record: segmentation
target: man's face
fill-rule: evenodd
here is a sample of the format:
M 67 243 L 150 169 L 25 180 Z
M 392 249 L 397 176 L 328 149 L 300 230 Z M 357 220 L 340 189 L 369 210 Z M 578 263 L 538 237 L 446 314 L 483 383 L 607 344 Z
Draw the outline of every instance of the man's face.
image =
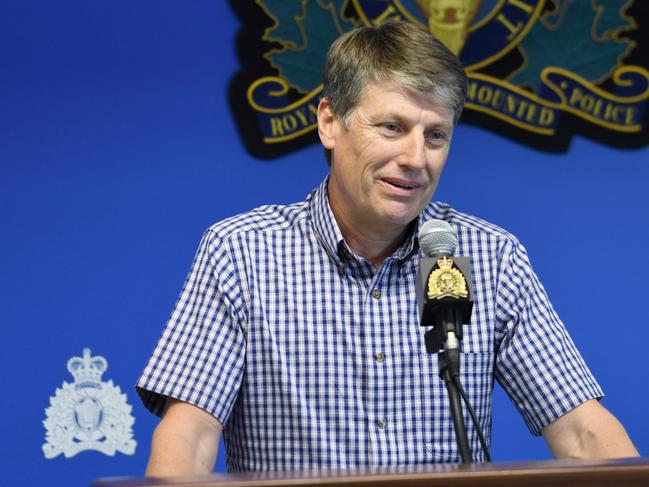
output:
M 454 111 L 400 88 L 392 82 L 372 82 L 366 87 L 359 102 L 349 117 L 347 127 L 334 115 L 326 98 L 320 103 L 318 120 L 320 137 L 324 146 L 332 151 L 331 171 L 329 185 L 329 198 L 332 209 L 341 227 L 364 233 L 367 238 L 394 237 L 416 218 L 431 199 L 448 155 L 453 128 Z

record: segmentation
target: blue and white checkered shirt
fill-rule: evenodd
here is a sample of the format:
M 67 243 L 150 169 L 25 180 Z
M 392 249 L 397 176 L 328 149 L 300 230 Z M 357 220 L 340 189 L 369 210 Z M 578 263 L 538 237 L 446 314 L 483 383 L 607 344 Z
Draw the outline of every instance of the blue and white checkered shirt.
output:
M 377 269 L 351 251 L 345 243 L 328 204 L 326 181 L 303 202 L 287 206 L 265 206 L 220 222 L 206 231 L 175 309 L 137 387 L 145 406 L 160 415 L 167 395 L 207 410 L 223 424 L 229 471 L 283 470 L 328 467 L 384 466 L 460 461 L 444 384 L 439 377 L 437 356 L 426 353 L 423 328 L 418 323 L 415 286 L 419 250 L 416 227 L 401 247 Z M 446 220 L 457 230 L 459 243 L 455 254 L 471 257 L 475 301 L 471 324 L 464 329 L 461 378 L 487 438 L 491 431 L 492 386 L 495 377 L 509 395 L 532 432 L 538 435 L 543 427 L 586 400 L 603 394 L 574 346 L 531 267 L 524 249 L 513 236 L 486 222 L 462 213 L 435 201 L 426 207 L 417 223 L 433 218 Z M 469 424 L 469 439 L 475 461 L 484 460 L 476 434 Z

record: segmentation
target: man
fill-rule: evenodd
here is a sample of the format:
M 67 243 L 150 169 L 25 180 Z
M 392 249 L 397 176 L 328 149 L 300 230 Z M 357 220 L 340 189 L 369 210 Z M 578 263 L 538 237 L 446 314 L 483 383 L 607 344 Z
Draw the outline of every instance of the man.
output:
M 462 358 L 462 380 L 488 438 L 491 425 L 491 393 L 494 377 L 503 385 L 533 433 L 543 435 L 556 457 L 605 457 L 638 455 L 621 425 L 597 402 L 602 393 L 553 310 L 518 241 L 500 228 L 431 200 L 447 156 L 465 96 L 466 78 L 458 59 L 431 36 L 411 24 L 393 23 L 346 33 L 331 46 L 325 69 L 324 92 L 318 110 L 318 131 L 332 169 L 327 179 L 301 204 L 265 207 L 222 221 L 206 231 L 177 306 L 137 386 L 144 404 L 163 418 L 154 433 L 147 475 L 207 473 L 213 469 L 220 435 L 224 434 L 228 467 L 232 471 L 392 465 L 460 461 L 445 391 L 438 374 L 437 356 L 427 354 L 417 316 L 415 278 L 420 253 L 417 235 L 419 224 L 432 218 L 447 220 L 458 232 L 457 254 L 471 257 L 475 295 L 471 326 L 465 328 Z M 484 460 L 474 428 L 469 428 L 469 439 L 475 461 Z

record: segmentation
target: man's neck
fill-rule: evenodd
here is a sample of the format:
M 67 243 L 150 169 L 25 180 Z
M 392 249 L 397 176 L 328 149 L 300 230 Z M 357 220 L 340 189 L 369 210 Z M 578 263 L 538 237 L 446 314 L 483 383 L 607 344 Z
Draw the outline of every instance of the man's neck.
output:
M 409 225 L 403 228 L 395 228 L 390 230 L 380 231 L 375 230 L 371 231 L 361 225 L 351 225 L 346 222 L 344 218 L 340 218 L 334 214 L 338 225 L 345 241 L 350 248 L 355 253 L 372 263 L 376 268 L 380 267 L 384 260 L 393 254 L 402 244 L 407 236 Z

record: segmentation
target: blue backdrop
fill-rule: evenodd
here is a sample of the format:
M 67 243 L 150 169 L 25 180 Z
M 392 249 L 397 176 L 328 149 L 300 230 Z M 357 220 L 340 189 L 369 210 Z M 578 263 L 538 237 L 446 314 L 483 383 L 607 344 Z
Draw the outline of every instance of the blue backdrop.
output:
M 227 80 L 240 68 L 233 46 L 239 23 L 226 2 L 201 0 L 186 2 L 67 1 L 5 0 L 0 7 L 0 289 L 0 321 L 5 334 L 0 362 L 3 396 L 0 405 L 0 485 L 84 485 L 97 476 L 142 475 L 148 456 L 151 432 L 158 420 L 141 406 L 132 388 L 173 306 L 203 230 L 217 220 L 265 203 L 300 201 L 328 172 L 319 147 L 314 146 L 272 161 L 256 160 L 245 151 L 232 119 L 227 99 Z M 646 342 L 649 335 L 644 307 L 649 273 L 647 213 L 649 206 L 649 149 L 624 151 L 576 137 L 566 155 L 540 153 L 473 126 L 460 125 L 436 198 L 491 221 L 515 233 L 523 241 L 554 304 L 607 394 L 604 403 L 623 423 L 642 454 L 649 450 Z M 45 459 L 41 447 L 45 440 L 44 411 L 58 387 L 71 380 L 65 362 L 86 347 L 109 360 L 103 381 L 111 379 L 125 391 L 134 410 L 135 455 L 82 452 L 71 458 Z M 531 437 L 509 400 L 496 390 L 492 455 L 499 461 L 550 457 L 543 440 Z

